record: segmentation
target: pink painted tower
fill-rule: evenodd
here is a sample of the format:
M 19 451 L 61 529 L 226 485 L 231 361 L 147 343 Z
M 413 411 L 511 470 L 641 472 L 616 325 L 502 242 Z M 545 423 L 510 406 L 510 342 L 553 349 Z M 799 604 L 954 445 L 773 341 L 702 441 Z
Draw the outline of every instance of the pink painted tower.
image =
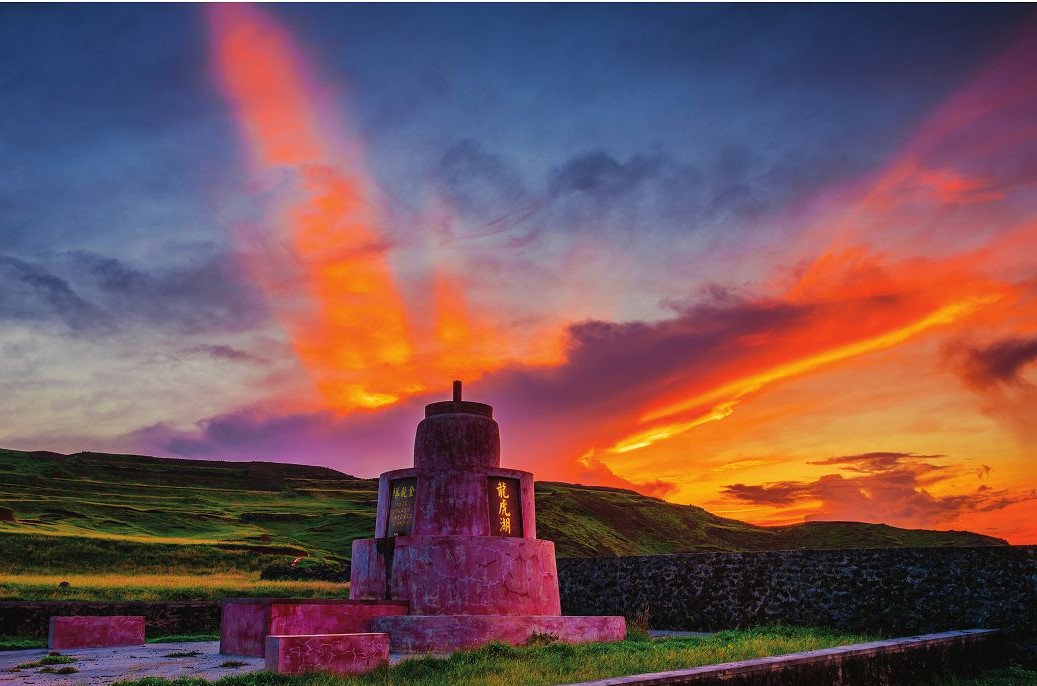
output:
M 453 400 L 428 404 L 416 435 L 413 468 L 390 471 L 380 476 L 375 538 L 353 541 L 350 599 L 356 600 L 408 602 L 409 615 L 377 617 L 372 624 L 373 631 L 388 632 L 393 652 L 442 651 L 473 647 L 497 640 L 520 643 L 534 634 L 550 634 L 565 642 L 621 640 L 626 633 L 623 617 L 561 617 L 554 543 L 537 539 L 532 473 L 500 467 L 500 433 L 490 405 L 461 400 L 461 383 L 455 380 Z

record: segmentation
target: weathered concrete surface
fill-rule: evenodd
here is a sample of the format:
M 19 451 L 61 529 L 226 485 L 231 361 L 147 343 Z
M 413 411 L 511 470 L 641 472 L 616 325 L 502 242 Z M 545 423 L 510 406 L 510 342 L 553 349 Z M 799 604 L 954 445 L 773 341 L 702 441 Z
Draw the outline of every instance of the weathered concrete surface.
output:
M 244 599 L 224 600 L 220 625 L 220 652 L 227 655 L 237 655 L 262 657 L 264 654 L 265 638 L 270 632 L 267 616 L 267 605 L 259 599 L 250 602 Z
M 49 650 L 145 645 L 145 616 L 55 616 L 50 618 L 48 644 Z
M 389 662 L 389 636 L 383 633 L 350 633 L 344 634 L 270 636 L 266 637 L 265 668 L 269 671 L 284 674 L 301 674 L 318 671 L 323 671 L 342 675 L 363 674 Z
M 0 686 L 70 686 L 84 684 L 88 686 L 103 686 L 118 681 L 150 677 L 162 677 L 171 679 L 179 677 L 196 677 L 214 680 L 226 676 L 265 669 L 262 658 L 234 657 L 234 661 L 246 663 L 238 667 L 220 667 L 229 658 L 220 654 L 218 642 L 164 643 L 133 647 L 68 650 L 62 653 L 75 658 L 75 662 L 67 666 L 75 668 L 77 672 L 67 675 L 40 673 L 39 669 L 12 671 L 17 665 L 40 659 L 48 653 L 42 649 L 0 652 Z M 166 657 L 172 654 L 198 652 L 194 657 Z
M 680 684 L 739 686 L 800 686 L 804 684 L 837 684 L 841 686 L 915 686 L 929 682 L 935 676 L 945 673 L 969 674 L 997 663 L 996 632 L 979 629 L 903 638 L 685 669 L 583 682 L 569 686 L 664 686 Z
M 428 652 L 439 653 L 476 648 L 494 641 L 522 644 L 535 634 L 549 634 L 566 643 L 609 642 L 623 640 L 626 632 L 625 620 L 621 617 L 611 617 L 456 615 L 432 615 L 426 616 L 410 615 L 377 618 L 372 621 L 373 630 L 389 633 L 391 652 L 404 654 Z
M 219 601 L 146 601 L 124 602 L 52 601 L 0 601 L 0 635 L 42 637 L 48 634 L 50 616 L 85 616 L 142 615 L 146 617 L 147 631 L 149 636 L 184 634 L 213 633 L 218 632 L 221 614 Z
M 520 538 L 496 538 L 485 536 L 410 536 L 381 540 L 369 539 L 354 541 L 350 597 L 368 599 L 389 598 L 409 601 L 411 614 L 530 615 L 561 615 L 553 542 Z
M 465 403 L 457 406 L 461 411 L 448 411 L 455 409 L 454 403 L 433 403 L 426 408 L 426 418 L 419 423 L 415 436 L 414 466 L 418 469 L 461 470 L 473 467 L 498 467 L 500 463 L 500 441 L 498 424 L 491 417 L 469 411 L 474 405 L 490 406 L 474 403 Z M 448 412 L 435 411 L 436 406 L 443 406 Z
M 699 553 L 659 556 L 565 559 L 558 561 L 563 611 L 573 614 L 620 614 L 631 617 L 647 611 L 652 628 L 708 631 L 778 622 L 804 626 L 819 626 L 884 635 L 910 635 L 950 630 L 966 625 L 1002 629 L 1012 658 L 1031 664 L 1037 663 L 1037 546 L 995 547 L 839 550 L 727 553 Z
M 371 619 L 378 616 L 407 614 L 408 605 L 404 602 L 373 602 L 360 600 L 263 598 L 259 599 L 229 599 L 224 601 L 221 628 L 221 652 L 228 655 L 263 656 L 267 637 L 271 635 L 302 635 L 367 633 L 371 630 Z

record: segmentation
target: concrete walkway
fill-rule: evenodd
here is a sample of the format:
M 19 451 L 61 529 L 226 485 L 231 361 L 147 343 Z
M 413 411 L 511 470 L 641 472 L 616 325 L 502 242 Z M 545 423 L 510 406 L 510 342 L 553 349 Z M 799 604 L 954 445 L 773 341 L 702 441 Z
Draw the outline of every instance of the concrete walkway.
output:
M 212 642 L 158 643 L 135 647 L 83 649 L 59 651 L 64 655 L 76 658 L 75 663 L 52 665 L 52 669 L 74 667 L 78 672 L 65 675 L 40 672 L 40 667 L 12 671 L 18 665 L 37 660 L 49 654 L 45 649 L 36 649 L 0 652 L 0 686 L 71 686 L 81 684 L 92 686 L 106 685 L 118 680 L 148 677 L 198 677 L 213 680 L 229 675 L 262 670 L 264 666 L 263 658 L 219 655 L 219 641 Z M 226 667 L 220 665 L 228 661 L 243 662 L 244 666 Z M 199 653 L 189 657 L 168 657 L 171 653 Z

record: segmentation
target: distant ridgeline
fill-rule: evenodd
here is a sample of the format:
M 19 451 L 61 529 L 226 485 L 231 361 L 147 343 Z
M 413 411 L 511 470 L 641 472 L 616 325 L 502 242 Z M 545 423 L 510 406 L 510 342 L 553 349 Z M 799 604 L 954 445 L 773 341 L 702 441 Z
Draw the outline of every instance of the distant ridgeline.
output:
M 65 454 L 0 450 L 0 545 L 6 553 L 0 559 L 0 573 L 123 571 L 138 573 L 197 573 L 213 571 L 258 571 L 294 556 L 337 565 L 347 562 L 351 540 L 368 536 L 374 528 L 377 480 L 361 479 L 327 468 L 265 462 L 225 462 L 86 453 Z M 698 507 L 673 504 L 626 490 L 540 481 L 536 486 L 539 537 L 555 541 L 559 557 L 663 554 L 676 552 L 1005 545 L 1003 540 L 968 532 L 940 532 L 855 523 L 823 522 L 767 528 L 715 516 Z

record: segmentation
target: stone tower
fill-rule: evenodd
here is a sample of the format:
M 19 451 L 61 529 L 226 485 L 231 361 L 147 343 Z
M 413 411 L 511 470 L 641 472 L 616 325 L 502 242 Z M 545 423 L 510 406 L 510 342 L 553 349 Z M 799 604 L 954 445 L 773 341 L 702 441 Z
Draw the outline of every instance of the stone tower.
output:
M 460 382 L 455 380 L 453 400 L 428 404 L 417 428 L 413 467 L 386 472 L 380 476 L 374 539 L 353 541 L 350 599 L 409 602 L 409 615 L 376 617 L 373 630 L 389 632 L 394 652 L 438 651 L 477 646 L 495 640 L 521 642 L 534 633 L 547 633 L 569 642 L 620 640 L 626 632 L 622 617 L 561 617 L 554 543 L 537 539 L 533 479 L 531 472 L 501 468 L 499 428 L 490 405 L 462 400 Z

